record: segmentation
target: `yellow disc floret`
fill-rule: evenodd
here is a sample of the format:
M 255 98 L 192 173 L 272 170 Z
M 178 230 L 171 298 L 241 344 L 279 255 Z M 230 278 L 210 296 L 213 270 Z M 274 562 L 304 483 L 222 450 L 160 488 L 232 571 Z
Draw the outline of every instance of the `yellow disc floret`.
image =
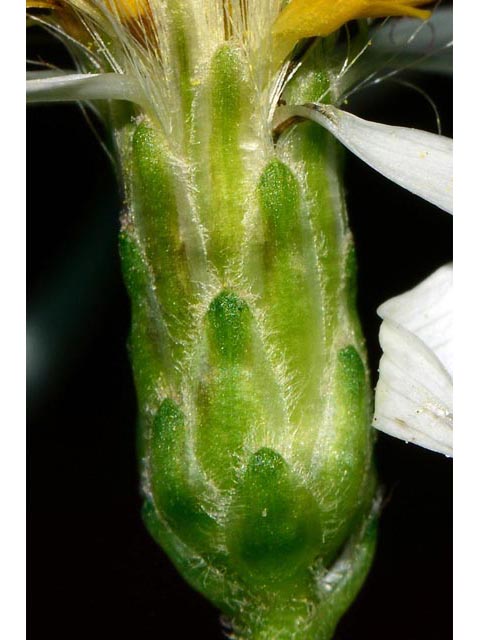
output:
M 53 0 L 26 0 L 26 9 L 54 9 L 57 3 Z
M 112 12 L 117 13 L 122 20 L 136 19 L 146 14 L 148 8 L 149 0 L 103 0 L 103 4 Z M 63 6 L 69 6 L 74 9 L 85 10 L 86 6 L 90 6 L 93 10 L 97 8 L 93 1 L 83 0 L 72 0 L 63 2 L 60 0 L 26 0 L 26 9 L 55 9 Z
M 375 18 L 393 16 L 408 16 L 426 19 L 430 16 L 430 11 L 418 9 L 418 6 L 431 3 L 431 0 L 292 0 L 280 14 L 273 27 L 273 33 L 279 48 L 287 53 L 300 39 L 316 36 L 326 37 L 338 29 L 348 21 L 363 18 Z
M 148 0 L 105 0 L 105 3 L 109 9 L 116 11 L 122 19 L 135 19 L 145 15 L 148 9 Z

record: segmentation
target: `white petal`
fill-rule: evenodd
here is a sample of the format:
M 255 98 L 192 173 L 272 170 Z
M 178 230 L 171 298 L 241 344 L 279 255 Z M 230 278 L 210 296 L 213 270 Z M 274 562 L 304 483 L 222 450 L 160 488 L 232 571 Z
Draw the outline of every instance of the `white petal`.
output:
M 390 300 L 380 307 L 379 313 L 384 319 L 380 331 L 380 343 L 384 353 L 380 361 L 379 378 L 375 394 L 374 427 L 398 438 L 452 456 L 453 415 L 452 404 L 452 272 L 450 264 L 440 269 L 417 287 L 407 293 Z
M 397 323 L 418 337 L 436 356 L 451 375 L 453 375 L 453 272 L 452 265 L 448 264 L 439 269 L 413 289 L 403 294 L 390 299 L 379 307 L 378 313 L 382 319 L 390 320 Z
M 140 93 L 136 84 L 129 76 L 115 73 L 97 74 L 66 74 L 54 72 L 46 76 L 44 71 L 27 74 L 27 102 L 53 102 L 101 100 L 125 100 L 135 102 L 139 102 Z
M 352 152 L 384 176 L 449 213 L 453 212 L 453 161 L 453 142 L 450 138 L 410 128 L 398 127 L 367 121 L 329 105 L 282 106 L 277 111 L 273 128 L 280 127 L 283 122 L 296 119 L 310 119 L 322 125 Z

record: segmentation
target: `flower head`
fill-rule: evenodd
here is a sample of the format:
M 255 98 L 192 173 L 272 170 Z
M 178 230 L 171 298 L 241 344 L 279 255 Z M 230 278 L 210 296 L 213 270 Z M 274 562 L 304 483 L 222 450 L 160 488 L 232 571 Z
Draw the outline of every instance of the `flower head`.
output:
M 132 302 L 131 354 L 139 408 L 141 470 L 147 526 L 191 584 L 231 615 L 237 636 L 259 640 L 331 638 L 336 623 L 364 580 L 372 557 L 378 509 L 374 466 L 371 395 L 364 342 L 355 304 L 355 255 L 346 217 L 337 140 L 385 176 L 440 207 L 451 210 L 450 141 L 439 136 L 368 122 L 343 111 L 342 78 L 350 64 L 349 51 L 340 68 L 331 51 L 341 40 L 327 37 L 351 19 L 392 15 L 428 16 L 416 7 L 427 0 L 355 1 L 292 0 L 285 9 L 282 0 L 31 0 L 28 8 L 52 11 L 43 21 L 63 34 L 77 64 L 76 74 L 41 74 L 28 81 L 33 99 L 103 100 L 102 108 L 115 141 L 126 200 L 119 243 L 124 274 Z M 385 353 L 386 389 L 399 385 L 390 365 L 403 343 L 411 347 L 419 342 L 403 331 L 387 334 L 392 322 L 386 314 Z M 378 426 L 391 433 L 398 405 L 385 400 L 377 412 Z M 417 435 L 428 420 L 417 420 L 410 430 L 418 443 L 432 442 Z M 418 329 L 418 318 L 406 318 L 403 324 L 411 334 Z M 360 50 L 366 50 L 369 39 L 364 28 L 359 29 Z M 422 331 L 422 348 L 429 349 L 431 333 Z M 439 372 L 427 356 L 424 371 Z M 431 403 L 432 393 L 424 393 L 419 399 Z M 296 47 L 298 40 L 317 37 Z

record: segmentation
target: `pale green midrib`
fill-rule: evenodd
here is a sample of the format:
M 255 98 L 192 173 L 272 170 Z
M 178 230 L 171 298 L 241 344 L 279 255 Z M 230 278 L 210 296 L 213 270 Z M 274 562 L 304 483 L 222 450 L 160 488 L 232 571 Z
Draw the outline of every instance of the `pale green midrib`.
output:
M 145 255 L 141 244 L 138 240 L 138 236 L 135 234 L 138 248 L 144 261 L 147 266 L 147 272 L 150 286 L 148 288 L 149 292 L 147 304 L 149 308 L 148 318 L 154 328 L 156 327 L 160 336 L 160 340 L 165 340 L 166 344 L 170 343 L 172 337 L 169 331 L 168 326 L 162 311 L 161 303 L 155 294 L 154 276 L 152 272 L 152 266 Z M 165 383 L 168 389 L 172 386 L 167 382 L 168 378 L 175 379 L 173 360 L 169 353 L 165 354 L 166 349 L 162 349 L 162 353 L 164 358 L 165 370 L 164 374 L 166 378 Z
M 130 236 L 146 268 L 144 272 L 148 280 L 146 306 L 133 304 L 132 313 L 132 330 L 130 336 L 131 340 L 137 323 L 141 323 L 142 315 L 152 329 L 156 327 L 162 342 L 156 355 L 161 366 L 158 372 L 164 381 L 165 391 L 175 392 L 171 385 L 175 379 L 175 369 L 169 349 L 170 345 L 170 332 L 161 310 L 161 302 L 155 294 L 154 275 L 154 265 L 150 264 L 141 241 L 136 221 L 135 201 L 132 180 L 132 161 L 131 144 L 134 128 L 129 109 L 125 114 L 123 108 L 112 108 L 110 116 L 117 123 L 116 134 L 116 143 L 121 152 L 120 156 L 123 164 L 125 199 L 127 207 L 121 231 L 126 232 L 131 229 Z M 152 410 L 157 398 L 149 397 L 147 407 L 140 407 L 140 412 Z
M 191 306 L 194 302 L 194 292 L 189 292 L 187 297 L 182 300 L 182 314 L 163 313 L 162 310 L 168 301 L 163 298 L 157 284 L 158 265 L 155 259 L 155 250 L 148 255 L 146 249 L 151 239 L 147 241 L 148 231 L 147 222 L 141 203 L 135 195 L 135 171 L 133 171 L 126 185 L 130 214 L 135 227 L 132 237 L 136 243 L 141 254 L 147 276 L 150 282 L 145 303 L 149 308 L 148 317 L 154 319 L 153 325 L 160 323 L 163 327 L 162 332 L 169 354 L 162 358 L 168 382 L 164 391 L 170 390 L 177 398 L 180 383 L 178 362 L 183 359 L 184 346 L 182 336 L 188 329 L 188 318 Z M 168 166 L 174 177 L 173 181 L 175 185 L 174 202 L 169 206 L 176 211 L 178 229 L 180 229 L 180 242 L 182 238 L 182 232 L 180 222 L 180 213 L 185 210 L 185 206 L 179 205 L 179 195 L 186 192 L 184 179 L 173 170 L 178 164 L 178 160 Z M 134 163 L 131 151 L 134 132 L 132 127 L 128 127 L 123 130 L 120 138 L 123 151 L 123 160 L 131 172 Z M 203 255 L 198 249 L 199 241 L 184 243 L 190 250 L 187 260 L 191 274 L 195 272 L 202 273 L 201 264 L 199 266 L 197 257 Z M 135 329 L 135 308 L 132 327 Z M 197 282 L 191 276 L 188 283 Z M 153 238 L 154 247 L 156 242 Z M 193 257 L 195 260 L 192 266 Z
M 240 248 L 244 245 L 244 212 L 249 186 L 252 180 L 251 170 L 241 149 L 242 136 L 248 126 L 248 121 L 251 116 L 248 89 L 242 57 L 236 46 L 224 45 L 214 55 L 210 69 L 207 73 L 207 82 L 197 91 L 193 109 L 192 138 L 189 153 L 191 159 L 200 220 L 206 232 L 206 241 L 211 269 L 220 283 L 233 279 L 238 275 L 241 258 Z
M 339 146 L 330 134 L 313 123 L 304 123 L 294 127 L 292 131 L 287 133 L 280 145 L 291 162 L 297 163 L 305 168 L 305 181 L 307 188 L 307 208 L 312 231 L 312 239 L 315 247 L 317 278 L 322 291 L 323 309 L 329 309 L 330 318 L 324 318 L 324 340 L 326 345 L 332 345 L 335 332 L 344 319 L 341 315 L 345 307 L 345 291 L 343 286 L 346 256 L 348 249 L 348 228 L 343 211 L 344 205 L 338 173 L 335 168 L 338 163 Z M 291 102 L 314 101 L 318 98 L 314 88 L 309 87 L 308 85 L 290 96 Z M 325 249 L 325 237 L 330 237 Z M 332 274 L 337 274 L 337 279 L 332 281 Z
M 193 85 L 194 69 L 193 51 L 198 48 L 197 39 L 195 16 L 189 14 L 188 4 L 181 5 L 173 4 L 169 14 L 170 21 L 169 30 L 169 57 L 174 67 L 175 78 L 171 83 L 170 91 L 176 94 L 176 100 L 174 100 L 174 107 L 177 112 L 175 119 L 178 129 L 174 134 L 177 140 L 181 140 L 182 153 L 187 157 L 192 133 L 192 109 L 195 96 L 195 89 Z
M 318 275 L 324 294 L 325 306 L 332 310 L 329 324 L 326 328 L 326 342 L 331 345 L 338 327 L 347 324 L 357 325 L 354 332 L 357 344 L 362 341 L 356 317 L 352 317 L 348 308 L 348 292 L 345 287 L 345 263 L 351 241 L 347 218 L 342 184 L 338 174 L 342 172 L 339 166 L 343 152 L 336 140 L 330 134 L 314 123 L 304 123 L 295 127 L 290 134 L 286 134 L 281 144 L 286 145 L 292 160 L 310 167 L 306 177 L 310 193 L 310 213 L 316 246 L 320 247 L 326 224 L 330 225 L 332 235 L 336 236 L 336 242 L 330 243 L 329 251 L 333 253 L 333 264 L 329 276 L 321 264 L 323 260 L 317 250 Z M 307 53 L 301 72 L 296 75 L 287 87 L 284 97 L 287 103 L 298 104 L 309 102 L 334 102 L 338 99 L 335 77 L 331 75 L 325 62 L 329 58 L 327 41 L 320 41 Z M 316 190 L 322 192 L 320 185 L 324 183 L 323 195 L 329 198 L 329 206 L 322 212 L 322 202 L 311 196 Z M 329 282 L 332 272 L 336 272 L 339 276 L 333 283 Z M 319 143 L 324 147 L 326 153 L 320 154 L 318 148 Z M 322 164 L 326 157 L 327 161 L 322 171 Z

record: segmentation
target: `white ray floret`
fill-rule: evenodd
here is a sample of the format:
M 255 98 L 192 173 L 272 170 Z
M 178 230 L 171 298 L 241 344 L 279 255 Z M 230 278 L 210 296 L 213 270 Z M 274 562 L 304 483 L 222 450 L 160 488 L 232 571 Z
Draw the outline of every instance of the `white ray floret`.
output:
M 380 343 L 384 352 L 380 362 L 378 383 L 375 395 L 374 427 L 391 435 L 449 456 L 453 454 L 452 437 L 453 433 L 452 380 L 453 319 L 452 302 L 452 266 L 448 265 L 441 268 L 415 288 L 384 303 L 377 312 L 383 319 L 380 331 Z
M 27 74 L 26 93 L 28 103 L 39 102 L 55 102 L 101 100 L 126 100 L 138 102 L 142 94 L 136 81 L 128 75 L 113 73 L 91 74 L 77 73 L 67 74 L 59 72 L 45 72 L 41 71 Z
M 281 107 L 277 111 L 274 126 L 280 126 L 282 122 L 297 119 L 308 119 L 316 122 L 328 130 L 346 147 L 374 169 L 397 184 L 448 212 L 453 213 L 453 142 L 450 138 L 411 128 L 392 126 L 365 120 L 330 105 L 314 104 Z

